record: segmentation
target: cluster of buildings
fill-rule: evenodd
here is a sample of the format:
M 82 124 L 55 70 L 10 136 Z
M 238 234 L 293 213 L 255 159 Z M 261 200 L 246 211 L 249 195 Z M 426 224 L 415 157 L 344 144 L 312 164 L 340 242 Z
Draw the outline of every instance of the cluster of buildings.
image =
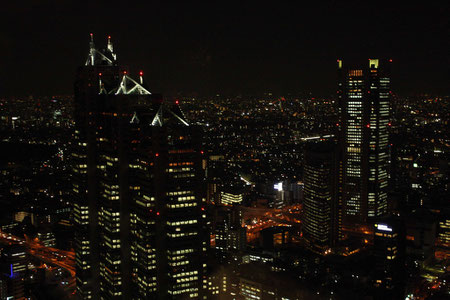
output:
M 268 93 L 261 97 L 165 99 L 162 95 L 152 93 L 142 73 L 132 76 L 128 68 L 120 64 L 109 36 L 104 50 L 95 46 L 92 34 L 86 63 L 77 70 L 74 96 L 69 105 L 54 97 L 24 105 L 27 114 L 13 113 L 5 100 L 0 100 L 0 124 L 4 144 L 27 142 L 29 147 L 53 147 L 46 157 L 31 157 L 25 162 L 11 159 L 0 165 L 0 201 L 12 209 L 2 215 L 0 297 L 18 299 L 50 296 L 40 294 L 39 286 L 57 286 L 51 292 L 68 299 L 403 299 L 417 299 L 448 294 L 448 256 L 450 249 L 450 217 L 445 197 L 448 193 L 448 137 L 445 111 L 448 98 L 422 97 L 404 100 L 392 94 L 391 87 L 390 60 L 374 59 L 353 65 L 338 59 L 337 96 L 333 99 L 315 99 L 308 95 L 279 97 Z M 38 136 L 27 138 L 38 128 L 46 133 L 57 132 L 52 139 Z

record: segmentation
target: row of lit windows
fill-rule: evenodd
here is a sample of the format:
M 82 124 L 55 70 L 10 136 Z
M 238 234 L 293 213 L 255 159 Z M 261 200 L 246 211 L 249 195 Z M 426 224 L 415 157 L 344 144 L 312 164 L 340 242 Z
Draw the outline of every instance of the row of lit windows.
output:
M 179 168 L 171 169 L 173 168 L 167 169 L 166 168 L 166 172 L 172 173 L 179 172 L 185 172 L 190 171 L 193 169 L 189 167 L 182 167 L 184 168 Z
M 191 203 L 187 203 L 173 204 L 167 204 L 167 207 L 170 208 L 177 208 L 192 207 L 197 206 L 197 203 L 195 202 Z
M 193 236 L 199 234 L 196 232 L 185 232 L 181 233 L 167 233 L 167 237 L 168 236 L 171 238 L 177 238 L 182 237 Z
M 195 164 L 192 162 L 180 162 L 178 163 L 169 163 L 169 166 L 187 166 Z
M 180 195 L 191 194 L 194 192 L 192 191 L 177 191 L 175 192 L 168 192 L 167 195 L 170 196 L 175 196 Z
M 195 220 L 190 220 L 180 221 L 172 222 L 168 221 L 167 224 L 170 226 L 187 225 L 188 224 L 196 224 L 198 221 L 194 219 Z

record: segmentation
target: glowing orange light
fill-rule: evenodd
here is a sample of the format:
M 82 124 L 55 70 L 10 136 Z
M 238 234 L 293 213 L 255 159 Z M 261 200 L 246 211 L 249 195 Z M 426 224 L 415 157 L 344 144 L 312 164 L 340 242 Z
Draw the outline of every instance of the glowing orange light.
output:
M 101 72 L 97 75 L 102 76 L 102 73 Z
M 339 123 L 336 123 L 336 126 L 339 126 Z
M 127 71 L 124 71 L 123 74 L 126 75 L 127 73 Z
M 159 155 L 159 153 L 156 153 L 155 156 L 158 157 Z
M 108 39 L 111 39 L 111 36 L 109 34 Z
M 389 59 L 389 62 L 393 62 L 393 60 L 391 59 Z

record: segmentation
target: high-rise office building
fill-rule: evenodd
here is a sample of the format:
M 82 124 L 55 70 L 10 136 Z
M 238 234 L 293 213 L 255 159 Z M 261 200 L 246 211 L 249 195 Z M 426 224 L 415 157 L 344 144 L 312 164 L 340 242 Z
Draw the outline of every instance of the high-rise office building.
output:
M 106 50 L 96 50 L 91 36 L 90 52 L 85 65 L 79 68 L 75 85 L 75 130 L 72 157 L 73 172 L 74 210 L 77 281 L 77 293 L 81 299 L 146 299 L 199 298 L 203 287 L 205 266 L 203 262 L 207 246 L 204 230 L 205 213 L 203 185 L 204 162 L 201 147 L 201 128 L 187 123 L 177 101 L 170 105 L 164 103 L 161 96 L 151 94 L 143 82 L 142 71 L 138 81 L 131 78 L 125 68 L 118 65 L 109 36 Z
M 370 220 L 383 215 L 387 212 L 387 195 L 389 154 L 388 133 L 390 110 L 390 60 L 369 59 L 367 65 L 354 68 L 344 66 L 343 60 L 338 60 L 338 92 L 340 115 L 340 119 L 338 124 L 340 133 L 340 142 L 343 158 L 343 210 L 344 230 L 356 232 L 364 232 L 371 231 Z
M 219 201 L 223 204 L 228 205 L 237 205 L 242 204 L 243 200 L 243 191 L 236 188 L 229 188 L 221 192 L 220 197 L 221 201 Z
M 226 253 L 235 254 L 240 253 L 245 250 L 246 244 L 246 227 L 242 227 L 242 212 L 237 206 L 229 207 L 223 206 L 221 207 L 216 207 L 215 212 L 214 228 L 215 242 L 215 248 L 223 254 Z
M 25 247 L 21 245 L 7 245 L 0 249 L 1 258 L 2 280 L 4 284 L 2 284 L 3 294 L 7 296 L 1 299 L 25 299 L 25 279 L 28 267 L 28 256 Z
M 404 297 L 403 284 L 405 272 L 405 247 L 404 243 L 405 239 L 405 229 L 402 220 L 393 216 L 387 216 L 379 219 L 374 225 L 374 260 L 375 264 L 374 273 L 374 284 L 378 289 L 376 293 L 381 299 L 381 296 L 391 299 L 398 299 Z
M 339 188 L 341 177 L 339 171 L 339 158 L 337 145 L 332 142 L 323 142 L 319 143 L 310 143 L 305 146 L 304 167 L 304 215 L 303 234 L 309 248 L 316 253 L 323 254 L 329 253 L 330 250 L 335 244 L 339 238 L 341 219 L 340 197 Z

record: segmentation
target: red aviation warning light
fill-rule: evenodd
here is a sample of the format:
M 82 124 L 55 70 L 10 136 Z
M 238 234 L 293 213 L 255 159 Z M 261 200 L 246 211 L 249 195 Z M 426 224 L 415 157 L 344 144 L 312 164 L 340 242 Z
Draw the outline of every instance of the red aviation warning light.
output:
M 101 71 L 100 73 L 98 73 L 99 76 L 103 76 L 102 75 Z
M 370 124 L 367 124 L 366 127 L 369 128 L 370 128 Z
M 142 69 L 139 73 L 140 81 L 141 86 L 143 83 L 143 72 Z
M 155 156 L 158 157 L 159 157 L 159 153 L 156 153 Z
M 177 100 L 179 99 L 175 100 L 175 104 L 178 105 L 179 105 L 179 100 Z

